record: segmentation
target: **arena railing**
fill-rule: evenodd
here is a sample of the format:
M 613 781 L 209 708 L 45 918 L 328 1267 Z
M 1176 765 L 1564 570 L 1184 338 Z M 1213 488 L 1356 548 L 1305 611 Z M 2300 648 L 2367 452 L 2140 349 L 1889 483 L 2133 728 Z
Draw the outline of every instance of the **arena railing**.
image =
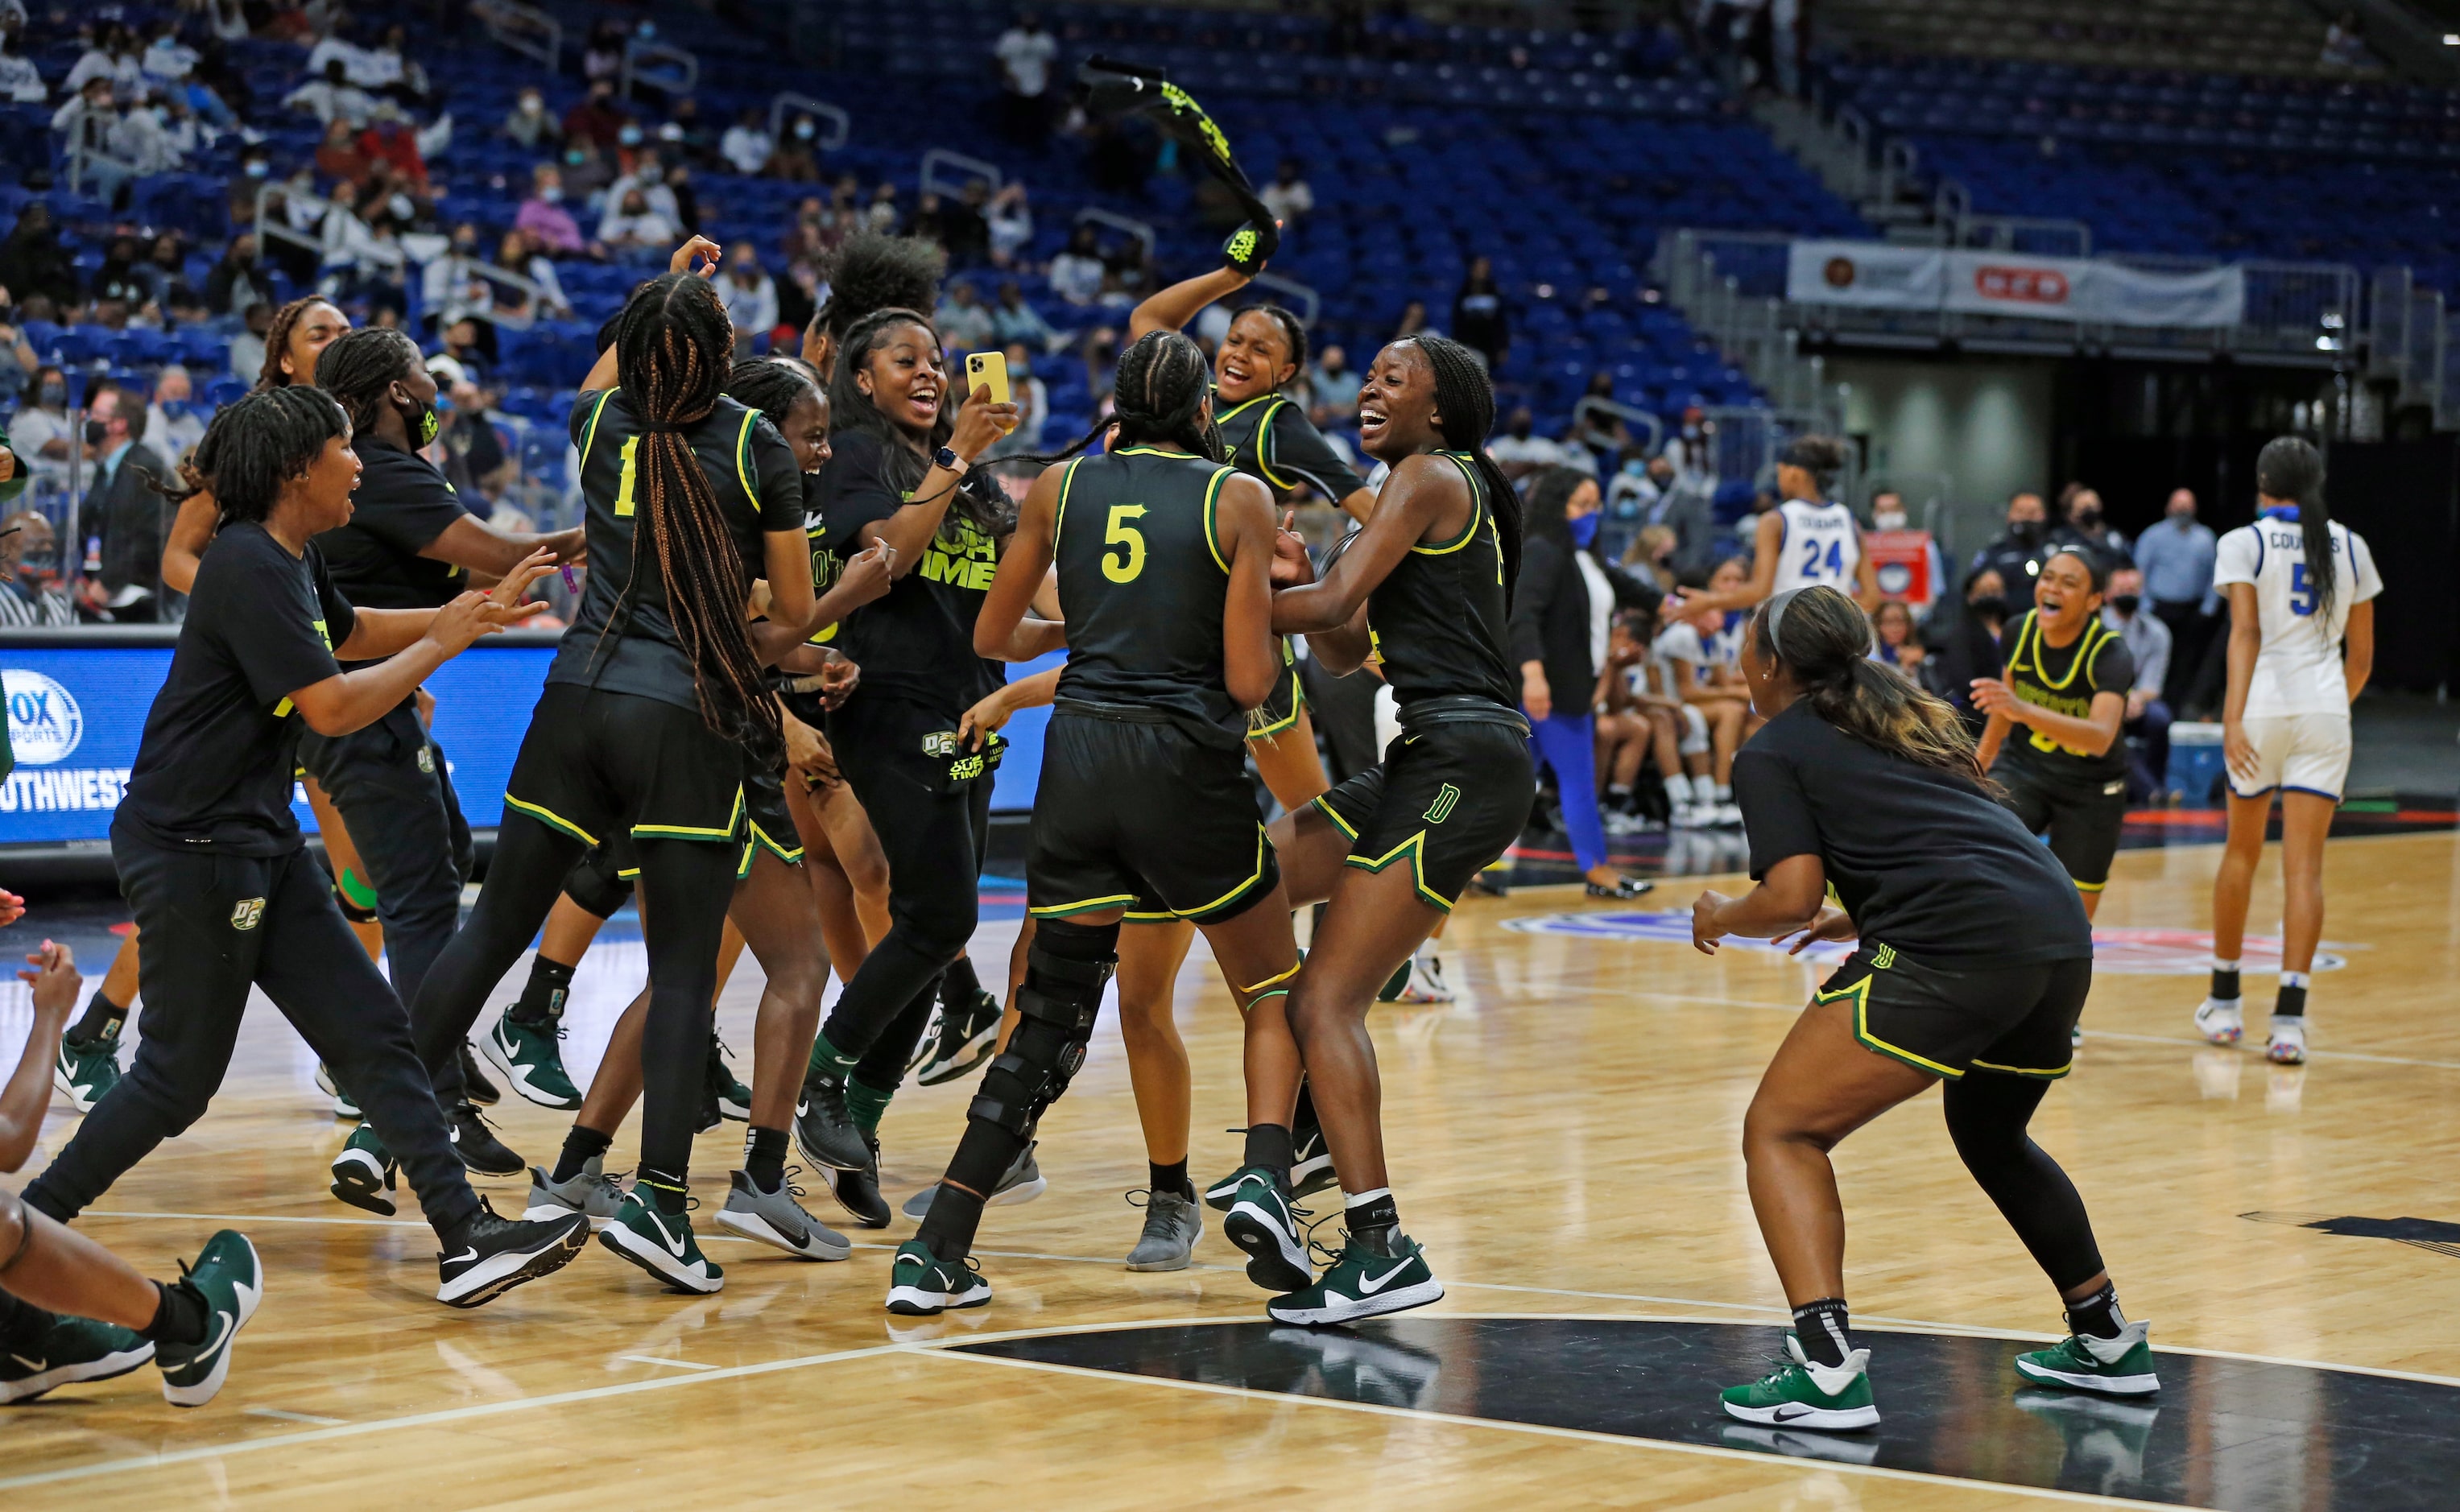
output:
M 966 182 L 976 179 L 984 180 L 994 193 L 1005 185 L 1004 174 L 997 164 L 949 149 L 934 147 L 922 152 L 920 167 L 919 192 L 955 196 L 961 193 Z M 963 177 L 946 178 L 941 170 L 952 170 Z
M 1644 428 L 1647 433 L 1644 447 L 1646 453 L 1653 454 L 1662 447 L 1665 429 L 1661 417 L 1650 411 L 1597 395 L 1585 395 L 1574 405 L 1573 414 L 1576 425 L 1593 413 L 1606 413 L 1629 425 Z
M 698 57 L 690 52 L 665 42 L 635 37 L 626 41 L 617 86 L 619 97 L 631 98 L 636 82 L 647 84 L 674 97 L 692 94 L 701 72 Z M 673 72 L 662 72 L 660 65 L 669 66 Z
M 551 74 L 559 71 L 562 35 L 562 23 L 549 12 L 518 0 L 479 0 L 471 10 L 480 18 L 492 39 L 508 50 L 541 62 Z
M 1321 294 L 1312 286 L 1283 276 L 1266 272 L 1256 275 L 1250 282 L 1250 285 L 1280 293 L 1299 317 L 1303 327 L 1312 328 L 1320 316 L 1323 302 Z
M 822 151 L 834 151 L 843 147 L 850 137 L 851 116 L 841 107 L 792 90 L 776 94 L 772 99 L 768 121 L 768 132 L 773 142 L 783 140 L 785 123 L 789 115 L 805 115 L 827 123 L 831 129 L 824 135 L 816 135 L 814 146 Z

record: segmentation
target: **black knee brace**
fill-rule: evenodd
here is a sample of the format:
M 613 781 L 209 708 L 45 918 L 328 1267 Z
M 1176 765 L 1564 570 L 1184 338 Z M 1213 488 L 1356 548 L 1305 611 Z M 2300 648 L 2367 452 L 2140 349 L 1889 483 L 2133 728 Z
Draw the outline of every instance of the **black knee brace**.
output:
M 1038 944 L 1029 949 L 1027 976 L 1016 997 L 1020 1019 L 1007 1050 L 995 1059 L 969 1108 L 969 1116 L 997 1125 L 1019 1139 L 1029 1137 L 1040 1114 L 1063 1094 L 1084 1060 L 1097 1016 L 1103 989 L 1113 974 L 1115 961 L 1094 962 L 1050 955 Z
M 575 863 L 563 883 L 563 893 L 595 917 L 609 918 L 632 899 L 633 884 L 617 874 L 621 863 L 606 846 L 595 847 Z

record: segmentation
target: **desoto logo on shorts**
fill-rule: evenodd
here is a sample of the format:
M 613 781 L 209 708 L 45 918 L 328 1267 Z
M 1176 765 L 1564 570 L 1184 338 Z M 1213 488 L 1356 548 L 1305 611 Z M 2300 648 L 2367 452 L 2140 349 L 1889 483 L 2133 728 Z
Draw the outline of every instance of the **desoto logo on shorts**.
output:
M 1872 958 L 1873 969 L 1883 970 L 1891 968 L 1896 958 L 1896 953 L 1893 948 L 1883 944 L 1877 947 Z
M 925 756 L 940 757 L 954 755 L 958 748 L 958 738 L 954 731 L 930 732 L 922 737 L 922 749 Z
M 1424 815 L 1426 822 L 1432 824 L 1439 824 L 1446 821 L 1453 810 L 1461 795 L 1460 789 L 1453 784 L 1445 783 L 1440 788 L 1434 800 Z
M 235 905 L 230 917 L 231 927 L 236 931 L 251 931 L 260 926 L 267 900 L 263 897 L 243 899 Z

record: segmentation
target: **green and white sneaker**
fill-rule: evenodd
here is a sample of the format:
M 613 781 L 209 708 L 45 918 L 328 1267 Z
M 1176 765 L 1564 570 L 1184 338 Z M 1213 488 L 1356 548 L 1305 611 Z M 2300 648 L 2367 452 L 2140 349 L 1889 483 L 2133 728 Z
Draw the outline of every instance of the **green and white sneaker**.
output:
M 950 1309 L 971 1309 L 988 1304 L 993 1292 L 971 1257 L 953 1263 L 939 1261 L 924 1244 L 916 1239 L 902 1244 L 895 1254 L 885 1310 L 894 1314 L 915 1316 L 934 1315 Z
M 320 1061 L 317 1067 L 314 1080 L 317 1086 L 330 1098 L 333 1115 L 338 1119 L 354 1122 L 362 1120 L 364 1115 L 355 1100 L 331 1073 L 329 1067 Z
M 560 1018 L 536 1026 L 515 1020 L 507 1015 L 500 1017 L 480 1042 L 481 1055 L 502 1072 L 513 1093 L 533 1104 L 562 1110 L 576 1110 L 583 1099 L 562 1062 L 561 1042 L 564 1033 Z
M 704 1107 L 713 1109 L 718 1121 L 748 1122 L 751 1089 L 737 1079 L 725 1058 L 725 1045 L 712 1029 L 705 1070 Z M 715 1122 L 705 1122 L 704 1127 L 715 1127 Z
M 1249 1256 L 1245 1273 L 1255 1285 L 1277 1293 L 1295 1292 L 1309 1286 L 1314 1276 L 1290 1202 L 1267 1169 L 1254 1166 L 1241 1171 L 1222 1226 L 1223 1236 Z
M 331 1164 L 331 1195 L 347 1204 L 387 1217 L 394 1216 L 397 1206 L 389 1194 L 396 1188 L 397 1165 L 371 1125 L 362 1123 L 349 1137 L 340 1155 Z
M 255 1312 L 264 1292 L 260 1260 L 252 1244 L 238 1231 L 225 1229 L 211 1236 L 193 1267 L 182 1262 L 183 1278 L 179 1285 L 192 1289 L 203 1298 L 207 1321 L 206 1338 L 197 1345 L 159 1344 L 154 1356 L 162 1373 L 164 1397 L 174 1406 L 199 1407 L 212 1400 L 228 1376 L 232 1342 Z
M 597 1235 L 601 1246 L 655 1276 L 675 1290 L 699 1294 L 714 1293 L 723 1288 L 723 1270 L 700 1252 L 688 1213 L 670 1215 L 661 1212 L 638 1186 L 625 1199 L 611 1223 Z
M 2160 1390 L 2153 1356 L 2149 1347 L 2149 1322 L 2138 1320 L 2126 1323 L 2117 1338 L 2107 1340 L 2075 1334 L 2052 1348 L 2018 1354 L 2014 1363 L 2019 1375 L 2033 1383 L 2123 1396 L 2150 1395 Z
M 591 1156 L 574 1178 L 559 1184 L 546 1169 L 534 1166 L 529 1167 L 532 1181 L 522 1218 L 529 1222 L 548 1221 L 576 1213 L 585 1214 L 594 1228 L 604 1228 L 615 1217 L 626 1194 L 618 1177 L 605 1174 L 602 1156 Z
M 1421 1248 L 1407 1236 L 1395 1234 L 1396 1252 L 1388 1254 L 1371 1248 L 1350 1234 L 1340 1256 L 1316 1283 L 1267 1302 L 1266 1312 L 1277 1321 L 1311 1326 L 1338 1325 L 1423 1306 L 1443 1298 L 1444 1291 L 1424 1259 Z
M 1872 1427 L 1879 1421 L 1868 1377 L 1869 1351 L 1861 1348 L 1850 1352 L 1841 1365 L 1833 1368 L 1809 1361 L 1794 1333 L 1784 1334 L 1789 1359 L 1758 1381 L 1724 1389 L 1720 1398 L 1726 1414 L 1745 1422 L 1792 1428 L 1843 1431 Z
M 155 1346 L 132 1331 L 98 1321 L 63 1314 L 33 1314 L 51 1317 L 49 1324 L 24 1337 L 0 1346 L 0 1404 L 32 1400 L 62 1385 L 113 1378 L 135 1370 L 155 1356 Z
M 54 1058 L 53 1085 L 81 1113 L 90 1111 L 117 1084 L 123 1074 L 117 1059 L 118 1042 L 116 1037 L 81 1040 L 64 1036 Z

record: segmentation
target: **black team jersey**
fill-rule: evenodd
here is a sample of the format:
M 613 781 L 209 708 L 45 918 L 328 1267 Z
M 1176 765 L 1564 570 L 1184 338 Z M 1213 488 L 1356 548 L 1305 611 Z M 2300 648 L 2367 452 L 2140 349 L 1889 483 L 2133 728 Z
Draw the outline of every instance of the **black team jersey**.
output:
M 1385 678 L 1404 710 L 1420 700 L 1468 695 L 1515 710 L 1518 704 L 1518 682 L 1509 672 L 1509 618 L 1498 529 L 1480 473 L 1464 453 L 1434 453 L 1458 469 L 1471 493 L 1474 509 L 1462 534 L 1448 542 L 1413 545 L 1368 597 L 1368 623 Z
M 1057 691 L 1061 699 L 1159 709 L 1198 742 L 1227 749 L 1241 748 L 1246 719 L 1225 687 L 1222 622 L 1229 571 L 1215 515 L 1222 490 L 1237 470 L 1177 451 L 1139 445 L 1067 463 L 1056 511 L 1053 550 L 1060 601 L 1068 626 L 1069 656 Z
M 620 388 L 578 395 L 571 418 L 571 435 L 580 452 L 580 480 L 584 502 L 588 573 L 583 595 L 545 680 L 646 697 L 696 710 L 696 672 L 668 616 L 666 588 L 646 537 L 636 560 L 635 532 L 642 523 L 636 456 L 642 432 Z M 803 482 L 792 449 L 759 411 L 722 395 L 709 415 L 687 430 L 688 439 L 711 485 L 740 559 L 745 584 L 765 574 L 765 533 L 804 529 Z
M 2004 679 L 2022 702 L 2077 718 L 2088 718 L 2096 693 L 2127 694 L 2136 681 L 2136 666 L 2121 637 L 2103 623 L 2097 614 L 2088 620 L 2080 637 L 2065 649 L 2049 645 L 2042 634 L 2038 611 L 2028 611 L 2006 636 Z M 2104 754 L 2093 756 L 2061 745 L 2046 734 L 2019 725 L 2009 728 L 2001 756 L 2041 776 L 2096 789 L 2127 776 L 2128 761 L 2124 740 L 2114 740 Z
M 885 595 L 850 613 L 828 641 L 860 664 L 862 695 L 892 694 L 954 718 L 1006 682 L 1006 663 L 974 655 L 971 634 L 996 573 L 1000 541 L 951 508 L 931 538 Z M 885 442 L 874 433 L 848 428 L 834 435 L 832 459 L 819 475 L 823 534 L 814 544 L 841 560 L 865 549 L 864 529 L 893 517 L 908 501 L 909 491 L 894 483 Z M 969 474 L 965 482 L 974 488 L 996 487 L 987 478 Z
M 1354 470 L 1330 445 L 1307 419 L 1304 409 L 1281 393 L 1268 393 L 1224 410 L 1216 393 L 1216 422 L 1225 449 L 1226 460 L 1236 469 L 1264 482 L 1277 499 L 1286 499 L 1301 489 L 1310 489 L 1334 506 L 1366 485 Z

